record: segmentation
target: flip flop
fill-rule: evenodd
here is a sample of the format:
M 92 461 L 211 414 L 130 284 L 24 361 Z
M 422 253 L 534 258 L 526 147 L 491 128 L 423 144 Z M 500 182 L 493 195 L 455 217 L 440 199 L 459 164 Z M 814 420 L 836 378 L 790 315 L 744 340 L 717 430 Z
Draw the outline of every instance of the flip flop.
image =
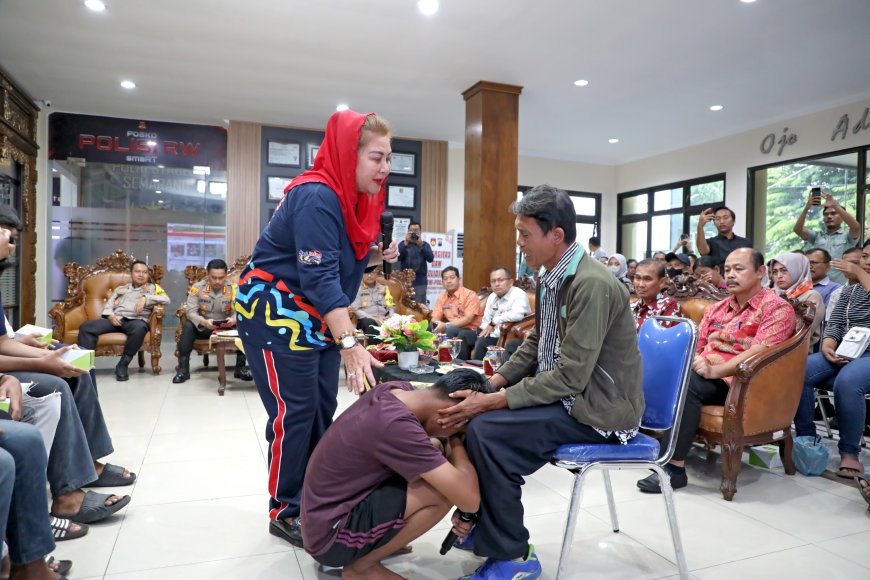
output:
M 113 487 L 128 486 L 135 482 L 136 478 L 136 474 L 131 472 L 129 477 L 124 477 L 125 468 L 110 464 L 105 464 L 102 472 L 99 477 L 94 481 L 82 487 Z
M 64 577 L 69 573 L 71 569 L 73 564 L 71 560 L 56 560 L 53 556 L 46 559 L 46 566 L 54 572 L 58 574 L 62 577 Z M 57 564 L 53 567 L 52 564 Z
M 855 476 L 854 479 L 861 495 L 865 501 L 868 505 L 868 510 L 870 510 L 870 480 L 863 476 Z M 862 480 L 866 486 L 861 484 Z
M 104 520 L 129 504 L 131 500 L 130 496 L 126 495 L 112 505 L 105 505 L 105 501 L 110 498 L 113 494 L 102 494 L 87 490 L 79 511 L 75 514 L 54 516 L 68 519 L 74 522 L 79 523 L 88 524 Z
M 835 474 L 839 477 L 847 479 L 851 479 L 864 474 L 865 470 L 864 466 L 855 458 L 845 456 L 841 458 L 838 470 Z
M 74 539 L 82 537 L 87 534 L 89 529 L 87 525 L 79 524 L 80 528 L 78 531 L 72 531 L 71 528 L 72 521 L 68 519 L 52 516 L 50 518 L 50 523 L 55 541 L 62 541 Z

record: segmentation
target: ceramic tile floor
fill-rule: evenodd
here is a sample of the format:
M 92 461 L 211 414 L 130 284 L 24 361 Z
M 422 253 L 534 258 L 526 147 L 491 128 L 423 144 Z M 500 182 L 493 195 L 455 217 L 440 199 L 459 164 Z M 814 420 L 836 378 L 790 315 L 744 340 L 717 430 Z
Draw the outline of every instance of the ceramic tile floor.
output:
M 54 556 L 74 560 L 72 579 L 141 580 L 197 580 L 201 579 L 282 580 L 335 578 L 336 571 L 324 571 L 305 553 L 267 534 L 265 480 L 265 447 L 262 435 L 266 418 L 253 384 L 230 381 L 226 396 L 218 398 L 215 366 L 204 369 L 195 357 L 192 380 L 182 385 L 171 384 L 173 358 L 163 357 L 164 371 L 159 377 L 134 370 L 128 383 L 115 383 L 109 362 L 101 360 L 98 379 L 101 399 L 117 451 L 109 460 L 138 472 L 139 479 L 131 489 L 117 489 L 133 495 L 131 506 L 105 523 L 93 525 L 88 537 L 59 544 Z M 690 486 L 676 493 L 676 507 L 687 560 L 693 579 L 765 578 L 870 578 L 870 514 L 855 488 L 823 478 L 787 477 L 781 469 L 767 470 L 744 465 L 734 502 L 724 502 L 719 493 L 719 464 L 700 451 L 689 458 Z M 593 472 L 588 479 L 570 563 L 570 578 L 669 578 L 678 576 L 661 498 L 638 493 L 634 482 L 645 474 L 637 472 L 615 472 L 612 477 L 622 532 L 612 533 L 601 476 Z M 527 524 L 547 578 L 554 578 L 572 479 L 568 472 L 549 466 L 528 478 L 523 495 Z M 405 577 L 426 579 L 455 578 L 472 571 L 481 560 L 455 549 L 443 557 L 437 553 L 448 526 L 446 520 L 414 543 L 414 553 L 389 560 L 388 566 Z M 340 391 L 339 413 L 353 401 L 351 395 Z

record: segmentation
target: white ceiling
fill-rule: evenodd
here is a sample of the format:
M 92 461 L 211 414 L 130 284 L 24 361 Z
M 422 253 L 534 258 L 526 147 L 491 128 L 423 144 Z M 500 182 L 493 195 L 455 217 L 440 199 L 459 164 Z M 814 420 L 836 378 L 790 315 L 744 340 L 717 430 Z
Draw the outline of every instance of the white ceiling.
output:
M 0 0 L 0 64 L 36 99 L 50 100 L 55 110 L 157 120 L 220 124 L 226 119 L 320 128 L 338 103 L 384 115 L 402 136 L 463 142 L 465 112 L 461 93 L 480 79 L 521 85 L 519 146 L 522 154 L 608 164 L 622 163 L 870 97 L 870 0 L 760 0 L 749 5 L 733 0 L 443 0 L 435 17 L 420 15 L 413 0 L 105 0 L 108 10 L 101 15 L 88 11 L 79 0 Z M 139 85 L 133 92 L 121 89 L 118 82 L 128 77 Z M 589 87 L 575 88 L 574 79 L 589 79 Z M 713 103 L 726 106 L 716 114 L 707 109 Z

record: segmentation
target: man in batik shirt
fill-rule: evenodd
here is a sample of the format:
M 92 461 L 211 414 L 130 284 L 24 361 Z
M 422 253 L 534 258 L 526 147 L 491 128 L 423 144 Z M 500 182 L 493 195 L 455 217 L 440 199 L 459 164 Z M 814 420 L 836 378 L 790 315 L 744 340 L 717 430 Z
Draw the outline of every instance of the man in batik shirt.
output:
M 646 318 L 660 316 L 671 316 L 682 317 L 683 313 L 678 302 L 669 296 L 663 295 L 663 290 L 667 286 L 669 279 L 667 275 L 665 265 L 655 259 L 645 259 L 637 265 L 634 280 L 635 292 L 638 298 L 632 309 L 638 333 Z

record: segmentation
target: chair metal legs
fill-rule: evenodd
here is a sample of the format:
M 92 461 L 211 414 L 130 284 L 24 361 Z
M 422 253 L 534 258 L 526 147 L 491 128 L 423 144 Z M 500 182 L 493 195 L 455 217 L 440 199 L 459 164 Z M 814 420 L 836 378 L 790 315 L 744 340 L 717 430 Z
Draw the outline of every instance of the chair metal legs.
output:
M 660 465 L 654 465 L 653 469 L 658 473 L 673 543 L 678 567 L 681 579 L 688 579 L 689 575 L 677 522 L 675 507 L 673 499 L 673 491 L 670 481 L 670 477 Z
M 619 526 L 615 503 L 612 488 L 609 470 L 604 469 L 602 473 L 604 480 L 610 515 L 612 526 L 612 530 L 615 532 L 619 532 Z
M 823 399 L 831 400 L 829 395 L 822 396 L 818 389 L 814 389 L 815 400 L 819 407 L 825 426 L 827 433 L 828 438 L 833 439 L 833 434 L 830 425 L 830 423 L 825 407 L 823 403 Z
M 583 494 L 582 486 L 585 476 L 586 470 L 582 468 L 573 474 L 575 478 L 570 501 L 568 516 L 566 522 L 556 579 L 564 578 L 567 571 L 569 557 L 575 529 Z

